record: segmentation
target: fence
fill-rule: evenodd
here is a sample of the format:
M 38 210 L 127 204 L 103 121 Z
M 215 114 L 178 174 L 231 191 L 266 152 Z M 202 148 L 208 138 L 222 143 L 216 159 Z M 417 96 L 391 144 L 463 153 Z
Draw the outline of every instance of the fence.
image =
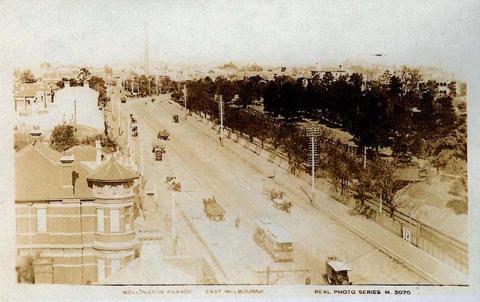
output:
M 393 219 L 386 220 L 381 218 L 391 216 L 391 211 L 387 208 L 382 209 L 382 215 L 378 212 L 379 204 L 369 201 L 365 201 L 369 206 L 377 212 L 377 222 L 386 227 L 390 230 L 422 250 L 439 259 L 458 270 L 468 273 L 468 244 L 460 241 L 446 234 L 411 217 L 400 211 L 394 211 Z

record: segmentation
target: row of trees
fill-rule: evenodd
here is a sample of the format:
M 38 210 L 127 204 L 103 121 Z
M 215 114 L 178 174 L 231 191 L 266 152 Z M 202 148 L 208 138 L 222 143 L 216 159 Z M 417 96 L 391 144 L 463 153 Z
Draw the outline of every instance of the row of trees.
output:
M 127 91 L 135 93 L 139 96 L 145 97 L 146 96 L 150 96 L 155 94 L 159 91 L 166 92 L 173 92 L 176 88 L 173 81 L 171 81 L 169 77 L 162 77 L 159 79 L 153 76 L 148 76 L 142 75 L 140 76 L 136 75 L 131 78 L 126 80 L 122 82 L 122 87 Z
M 270 80 L 265 80 L 258 76 L 239 80 L 231 80 L 219 77 L 214 80 L 207 78 L 185 82 L 188 89 L 188 103 L 190 108 L 195 109 L 203 108 L 213 113 L 217 107 L 212 101 L 215 94 L 221 94 L 226 103 L 246 108 L 253 104 L 263 105 L 263 110 L 267 115 L 281 120 L 286 124 L 291 124 L 304 119 L 318 120 L 327 125 L 339 128 L 352 134 L 357 145 L 375 148 L 391 147 L 396 154 L 424 156 L 429 154 L 426 149 L 430 143 L 450 133 L 457 125 L 457 118 L 453 104 L 454 82 L 448 84 L 452 94 L 441 93 L 439 87 L 443 84 L 431 80 L 425 81 L 419 72 L 405 67 L 396 75 L 387 71 L 375 82 L 365 80 L 362 75 L 354 73 L 336 76 L 328 72 L 309 79 L 295 79 L 288 76 L 280 76 Z M 178 99 L 183 97 L 183 83 L 177 83 L 172 96 Z M 170 80 L 169 89 L 173 86 Z
M 317 167 L 317 171 L 322 171 L 331 181 L 338 192 L 343 195 L 353 190 L 355 197 L 363 204 L 368 200 L 380 200 L 389 209 L 392 216 L 397 206 L 395 202 L 395 194 L 406 184 L 396 178 L 396 164 L 378 160 L 369 164 L 369 169 L 364 170 L 362 161 L 352 153 L 350 148 L 336 140 L 328 130 L 322 128 L 321 133 L 322 139 L 319 144 L 319 151 L 320 163 Z M 281 120 L 269 117 L 250 109 L 243 109 L 243 103 L 233 96 L 232 101 L 226 103 L 224 111 L 224 125 L 233 131 L 244 134 L 252 141 L 257 138 L 263 149 L 267 146 L 286 155 L 293 169 L 311 169 L 308 163 L 308 139 L 305 132 L 293 123 L 287 123 Z M 208 79 L 188 82 L 188 108 L 196 113 L 208 116 L 219 124 L 218 104 L 215 100 L 215 94 L 222 91 L 228 82 L 223 79 L 214 82 Z M 172 94 L 172 98 L 178 102 L 183 102 L 183 92 L 179 89 Z M 183 87 L 179 82 L 178 87 Z
M 337 77 L 328 72 L 310 79 L 294 79 L 284 75 L 268 81 L 257 76 L 240 80 L 230 80 L 219 77 L 214 80 L 207 78 L 178 83 L 168 83 L 173 86 L 172 99 L 183 101 L 183 84 L 188 88 L 188 108 L 198 113 L 208 114 L 214 120 L 218 121 L 218 104 L 215 100 L 215 95 L 222 95 L 225 102 L 225 126 L 247 135 L 251 139 L 258 138 L 262 146 L 266 143 L 286 154 L 294 167 L 304 166 L 308 158 L 308 142 L 304 131 L 300 131 L 296 122 L 305 119 L 318 120 L 325 124 L 340 128 L 353 134 L 355 142 L 361 147 L 366 146 L 374 148 L 391 147 L 395 159 L 390 162 L 378 159 L 370 162 L 367 169 L 363 169 L 361 157 L 349 152 L 326 131 L 322 133 L 319 147 L 320 159 L 319 170 L 325 172 L 341 195 L 351 190 L 362 205 L 367 200 L 381 201 L 389 209 L 392 216 L 397 206 L 395 200 L 398 196 L 398 191 L 405 187 L 406 182 L 397 177 L 398 161 L 406 155 L 430 156 L 432 163 L 438 167 L 445 167 L 452 154 L 460 160 L 466 160 L 465 118 L 457 116 L 453 104 L 455 84 L 438 83 L 431 80 L 425 81 L 417 70 L 403 68 L 399 74 L 384 73 L 377 82 L 365 81 L 360 74 L 347 74 Z M 252 104 L 263 105 L 264 115 L 248 108 Z M 439 86 L 449 86 L 450 94 L 441 93 Z

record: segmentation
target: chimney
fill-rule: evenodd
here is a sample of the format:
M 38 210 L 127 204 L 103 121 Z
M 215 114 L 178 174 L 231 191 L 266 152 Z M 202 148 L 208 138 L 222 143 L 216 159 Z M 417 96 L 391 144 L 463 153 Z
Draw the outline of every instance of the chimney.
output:
M 73 169 L 74 155 L 62 155 L 60 158 L 60 164 L 62 168 L 61 170 L 62 184 L 62 192 L 65 194 L 70 195 L 74 194 L 74 188 L 72 180 L 72 173 Z
M 100 140 L 96 140 L 95 142 L 96 152 L 96 163 L 99 164 L 100 164 L 102 160 L 101 151 L 101 145 Z
M 30 136 L 32 139 L 34 143 L 34 144 L 40 141 L 41 141 L 42 137 L 43 134 L 41 130 L 37 129 L 36 128 L 38 127 L 34 127 L 34 129 L 30 131 Z

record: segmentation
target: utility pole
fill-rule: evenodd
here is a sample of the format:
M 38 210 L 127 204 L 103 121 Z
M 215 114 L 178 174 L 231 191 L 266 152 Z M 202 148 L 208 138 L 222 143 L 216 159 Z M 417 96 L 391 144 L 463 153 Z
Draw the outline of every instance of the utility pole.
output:
M 157 195 L 158 197 L 157 192 L 158 194 L 157 189 L 157 172 L 155 169 L 154 176 L 154 201 L 157 202 L 158 202 Z
M 76 104 L 76 98 L 74 101 L 74 131 L 76 131 L 76 115 L 77 117 L 76 111 L 77 105 L 76 107 L 77 102 Z M 104 114 L 105 116 L 105 112 L 104 110 Z
M 134 168 L 135 164 L 135 156 L 134 151 L 135 153 L 134 146 L 134 141 L 132 136 L 131 125 L 129 128 L 128 135 L 130 139 L 130 153 L 131 167 Z M 137 171 L 138 171 L 136 167 L 135 169 Z
M 148 26 L 148 22 L 145 22 L 145 31 L 144 50 L 144 72 L 146 76 L 148 76 L 150 71 L 149 69 L 150 65 L 149 54 L 149 43 Z
M 364 146 L 363 162 L 363 169 L 366 169 L 366 162 L 367 152 L 367 148 L 368 147 Z
M 118 112 L 118 135 L 120 136 L 122 135 L 121 131 L 122 125 L 122 116 L 120 112 Z
M 187 92 L 188 94 L 187 90 L 186 85 L 185 83 L 183 88 L 184 96 L 184 102 L 185 112 L 187 109 Z
M 219 106 L 220 124 L 220 140 L 222 143 L 224 131 L 224 123 L 223 125 L 224 117 L 224 108 L 223 97 L 224 96 L 220 95 L 219 100 Z
M 145 176 L 144 171 L 144 143 L 142 142 L 140 146 L 141 150 L 140 149 L 141 165 L 141 172 L 142 176 Z
M 172 191 L 172 230 L 173 248 L 173 255 L 176 255 L 177 243 L 176 224 L 176 195 L 174 191 Z
M 320 162 L 319 161 L 318 156 L 317 139 L 319 135 L 319 126 L 316 124 L 312 124 L 308 126 L 307 131 L 307 137 L 309 137 L 309 146 L 310 152 L 309 157 L 311 165 L 311 183 L 312 197 L 311 201 L 313 205 L 315 198 L 315 164 Z

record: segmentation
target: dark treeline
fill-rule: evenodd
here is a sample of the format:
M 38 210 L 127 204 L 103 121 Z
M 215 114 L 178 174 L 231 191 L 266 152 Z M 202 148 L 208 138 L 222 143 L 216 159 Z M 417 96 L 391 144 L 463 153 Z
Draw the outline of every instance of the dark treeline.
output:
M 167 77 L 162 77 L 158 79 L 153 76 L 148 76 L 142 75 L 140 76 L 136 75 L 131 78 L 126 80 L 121 83 L 123 88 L 127 91 L 136 95 L 136 96 L 143 97 L 155 95 L 158 91 L 163 93 L 167 92 L 172 93 L 176 87 L 176 83 L 172 81 Z
M 397 74 L 390 74 L 387 70 L 376 82 L 367 82 L 359 73 L 347 74 L 336 77 L 331 73 L 327 72 L 320 76 L 316 76 L 311 79 L 297 79 L 287 76 L 281 76 L 269 81 L 264 80 L 258 76 L 240 80 L 230 80 L 220 77 L 214 80 L 207 78 L 186 82 L 189 108 L 215 115 L 219 108 L 214 101 L 214 95 L 222 95 L 226 104 L 245 108 L 253 104 L 263 105 L 264 112 L 271 117 L 281 120 L 287 125 L 306 119 L 320 122 L 331 127 L 339 128 L 352 134 L 357 145 L 375 148 L 390 147 L 396 155 L 411 155 L 422 156 L 426 154 L 429 143 L 448 134 L 456 127 L 457 118 L 452 101 L 455 91 L 455 82 L 448 84 L 451 91 L 448 95 L 439 91 L 440 83 L 431 80 L 425 81 L 417 70 L 404 68 Z M 183 83 L 178 83 L 173 96 L 177 98 L 183 97 Z
M 406 183 L 395 175 L 400 161 L 411 156 L 436 157 L 442 149 L 436 148 L 440 138 L 449 137 L 458 127 L 457 116 L 452 102 L 456 83 L 448 83 L 451 93 L 447 94 L 439 92 L 439 86 L 445 84 L 423 79 L 419 71 L 403 68 L 399 74 L 384 73 L 377 82 L 367 81 L 359 74 L 347 74 L 336 77 L 328 72 L 309 79 L 297 79 L 287 76 L 279 76 L 269 81 L 258 76 L 237 80 L 230 80 L 220 77 L 213 80 L 209 77 L 183 82 L 173 82 L 166 78 L 162 91 L 170 93 L 173 99 L 184 104 L 184 85 L 187 89 L 187 108 L 199 114 L 209 115 L 217 124 L 219 119 L 218 95 L 222 95 L 225 105 L 224 125 L 232 130 L 246 135 L 252 142 L 254 138 L 259 140 L 262 146 L 266 143 L 271 147 L 286 154 L 292 167 L 309 169 L 308 158 L 308 141 L 305 131 L 298 126 L 298 122 L 307 120 L 320 122 L 331 127 L 339 128 L 352 134 L 360 152 L 364 146 L 377 150 L 383 147 L 390 147 L 393 152 L 394 161 L 374 160 L 368 164 L 368 169 L 363 169 L 362 158 L 345 145 L 340 143 L 328 130 L 322 130 L 318 144 L 320 161 L 317 168 L 331 180 L 336 190 L 343 194 L 351 190 L 358 201 L 363 205 L 366 200 L 381 200 L 388 208 L 392 216 L 396 208 L 395 195 Z M 250 108 L 250 105 L 263 105 L 263 114 Z M 467 155 L 462 150 L 460 158 Z

